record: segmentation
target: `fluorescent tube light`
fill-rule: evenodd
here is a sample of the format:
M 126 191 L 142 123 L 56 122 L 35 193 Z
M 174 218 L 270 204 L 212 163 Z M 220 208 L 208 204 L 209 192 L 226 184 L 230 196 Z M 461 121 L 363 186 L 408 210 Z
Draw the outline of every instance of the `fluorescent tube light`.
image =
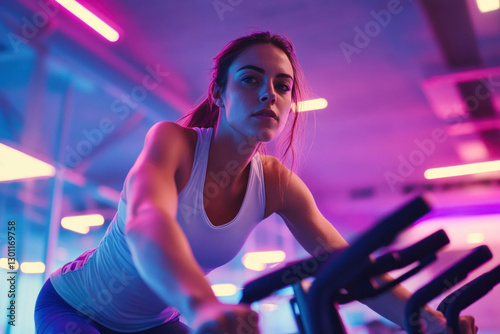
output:
M 301 112 L 324 109 L 326 108 L 328 104 L 326 99 L 321 98 L 317 99 L 309 100 L 302 101 L 298 103 L 299 108 L 298 109 Z M 293 109 L 293 110 L 297 110 L 297 107 L 294 104 Z
M 233 284 L 215 284 L 211 286 L 213 291 L 214 291 L 215 296 L 230 296 L 235 295 L 237 291 L 237 287 Z
M 56 0 L 58 3 L 69 11 L 109 41 L 114 42 L 118 40 L 119 36 L 118 32 L 111 27 L 90 11 L 79 3 L 73 0 Z
M 45 271 L 45 264 L 42 262 L 22 262 L 20 267 L 22 272 L 25 273 L 44 273 Z
M 484 13 L 487 12 L 499 9 L 500 7 L 500 1 L 498 0 L 477 0 L 477 5 L 480 11 Z
M 482 173 L 492 172 L 496 171 L 500 171 L 500 160 L 486 162 L 476 163 L 455 166 L 435 168 L 429 169 L 425 171 L 424 175 L 426 179 L 433 179 L 449 177 L 455 176 L 468 175 Z
M 484 241 L 484 235 L 481 233 L 469 233 L 466 238 L 466 242 L 469 244 L 476 244 L 480 243 Z
M 262 271 L 266 269 L 266 265 L 272 263 L 278 263 L 284 261 L 287 255 L 282 251 L 267 251 L 265 252 L 252 252 L 248 253 L 243 256 L 242 261 L 245 267 L 252 270 L 257 271 Z
M 96 214 L 87 215 L 73 216 L 64 217 L 61 221 L 61 226 L 66 229 L 82 234 L 88 234 L 90 226 L 98 226 L 103 225 L 104 219 L 102 215 Z
M 55 175 L 55 168 L 51 165 L 44 162 L 24 153 L 8 146 L 0 143 L 0 182 L 7 181 L 19 180 L 38 177 L 51 177 Z

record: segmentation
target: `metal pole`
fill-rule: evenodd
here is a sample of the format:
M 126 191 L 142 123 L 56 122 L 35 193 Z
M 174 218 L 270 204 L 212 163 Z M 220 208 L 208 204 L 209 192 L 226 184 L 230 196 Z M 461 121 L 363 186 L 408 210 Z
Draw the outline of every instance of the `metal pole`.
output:
M 59 162 L 64 161 L 64 147 L 68 140 L 70 121 L 71 111 L 73 100 L 73 87 L 70 82 L 66 91 L 64 103 L 59 119 L 57 133 L 54 145 L 55 145 L 56 169 L 51 200 L 50 221 L 45 258 L 46 269 L 45 274 L 45 280 L 47 280 L 54 269 L 55 255 L 57 248 L 62 208 L 64 179 L 63 176 L 65 169 Z

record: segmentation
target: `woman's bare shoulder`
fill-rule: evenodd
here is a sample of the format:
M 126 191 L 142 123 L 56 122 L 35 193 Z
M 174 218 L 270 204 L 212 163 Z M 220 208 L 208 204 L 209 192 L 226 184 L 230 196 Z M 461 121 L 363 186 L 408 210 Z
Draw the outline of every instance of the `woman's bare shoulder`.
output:
M 127 181 L 134 170 L 136 171 L 141 168 L 141 165 L 148 161 L 159 166 L 164 166 L 160 168 L 166 171 L 169 169 L 174 170 L 174 173 L 185 168 L 189 161 L 190 156 L 189 152 L 193 151 L 196 144 L 197 135 L 195 130 L 180 125 L 170 121 L 162 121 L 153 125 L 147 132 L 143 150 L 128 175 L 125 181 L 124 192 L 126 197 L 126 188 Z M 170 167 L 166 168 L 167 164 Z
M 261 154 L 261 159 L 263 167 L 264 178 L 266 197 L 266 204 L 265 217 L 267 217 L 271 214 L 275 212 L 279 211 L 282 205 L 280 190 L 283 185 L 284 184 L 280 184 L 285 181 L 287 168 L 279 159 L 273 156 Z
M 273 179 L 271 180 L 279 179 L 279 177 L 285 175 L 289 170 L 281 161 L 281 160 L 274 156 L 270 155 L 261 154 L 261 159 L 263 166 L 264 172 L 268 174 Z
M 196 137 L 196 131 L 190 128 L 188 128 L 171 121 L 160 121 L 152 126 L 149 130 L 146 136 L 146 140 L 150 139 L 157 140 L 170 140 L 168 141 L 177 140 L 190 140 L 193 136 Z
M 198 136 L 197 133 L 194 129 L 180 125 L 170 121 L 161 121 L 152 126 L 147 135 L 156 137 L 152 140 L 158 141 L 163 154 L 167 154 L 169 159 L 175 159 L 177 162 L 177 168 L 186 168 L 191 167 Z

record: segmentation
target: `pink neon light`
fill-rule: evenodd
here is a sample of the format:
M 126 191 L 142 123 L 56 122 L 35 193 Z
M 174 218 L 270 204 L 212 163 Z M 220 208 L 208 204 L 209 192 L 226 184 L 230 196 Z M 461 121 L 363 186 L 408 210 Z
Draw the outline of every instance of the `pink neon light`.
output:
M 119 35 L 117 31 L 112 28 L 94 14 L 77 2 L 73 0 L 54 0 L 88 25 L 97 32 L 110 41 L 113 42 L 117 41 L 119 39 Z

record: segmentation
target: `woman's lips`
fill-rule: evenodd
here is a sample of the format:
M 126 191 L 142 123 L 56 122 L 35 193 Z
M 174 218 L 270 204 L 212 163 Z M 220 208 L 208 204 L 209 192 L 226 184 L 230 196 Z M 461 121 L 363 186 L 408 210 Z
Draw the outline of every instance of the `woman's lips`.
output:
M 276 120 L 277 122 L 278 118 L 276 114 L 273 110 L 269 109 L 263 109 L 254 114 L 254 116 L 261 116 L 271 118 Z

